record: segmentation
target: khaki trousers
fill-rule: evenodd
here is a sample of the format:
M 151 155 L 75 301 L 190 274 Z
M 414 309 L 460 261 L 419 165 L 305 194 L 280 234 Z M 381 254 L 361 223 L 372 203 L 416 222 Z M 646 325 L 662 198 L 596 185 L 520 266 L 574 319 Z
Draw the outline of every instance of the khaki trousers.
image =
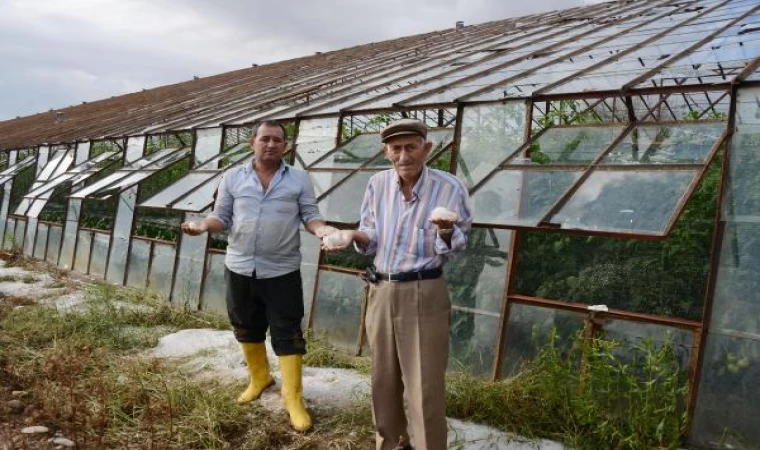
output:
M 447 427 L 445 413 L 445 372 L 448 360 L 451 306 L 445 281 L 442 277 L 437 279 L 405 282 L 381 282 L 370 287 L 366 319 L 367 334 L 372 353 L 372 408 L 376 431 L 376 450 L 391 450 L 403 443 L 411 442 L 415 450 L 445 450 L 447 442 Z M 409 413 L 409 433 L 404 408 L 404 397 L 407 402 Z

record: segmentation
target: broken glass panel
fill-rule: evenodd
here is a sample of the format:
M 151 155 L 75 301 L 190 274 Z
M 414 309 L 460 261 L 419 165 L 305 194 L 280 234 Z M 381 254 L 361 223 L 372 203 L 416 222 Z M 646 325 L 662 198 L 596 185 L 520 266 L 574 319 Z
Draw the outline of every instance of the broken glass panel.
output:
M 603 159 L 602 164 L 667 164 L 671 163 L 686 164 L 704 164 L 706 159 L 714 145 L 726 130 L 726 124 L 721 122 L 715 123 L 684 123 L 676 125 L 642 125 L 635 128 Z
M 145 207 L 164 208 L 169 206 L 174 200 L 196 188 L 210 179 L 219 175 L 218 172 L 213 171 L 211 172 L 191 172 L 154 196 L 137 206 Z
M 623 126 L 607 126 L 593 127 L 573 126 L 571 127 L 552 128 L 548 130 L 531 144 L 529 151 L 531 163 L 539 165 L 548 164 L 554 164 L 571 165 L 576 164 L 587 165 L 594 161 L 603 151 L 607 149 L 623 130 Z M 521 159 L 517 163 L 524 165 L 525 161 Z
M 461 138 L 457 171 L 457 175 L 469 189 L 477 184 L 523 144 L 523 139 L 525 123 L 525 104 L 521 102 L 514 102 L 495 105 L 485 105 L 466 108 L 463 112 Z
M 380 133 L 358 135 L 340 146 L 333 152 L 323 160 L 317 163 L 313 168 L 340 168 L 344 169 L 357 168 L 374 158 L 380 153 L 381 148 Z
M 359 171 L 353 175 L 337 188 L 322 199 L 318 203 L 321 212 L 325 219 L 329 221 L 343 223 L 353 223 L 358 222 L 360 215 L 360 210 L 367 184 L 371 176 L 378 172 L 372 171 Z
M 36 155 L 30 155 L 25 158 L 21 161 L 15 164 L 0 172 L 0 185 L 1 185 L 12 179 L 17 174 L 24 169 L 32 165 L 36 162 Z
M 506 327 L 505 346 L 504 355 L 501 370 L 501 377 L 507 378 L 521 371 L 525 363 L 533 361 L 540 351 L 552 343 L 552 339 L 560 354 L 565 354 L 573 347 L 576 335 L 584 326 L 583 320 L 586 316 L 581 314 L 563 310 L 512 303 L 510 307 L 509 319 Z
M 128 264 L 127 285 L 141 289 L 147 287 L 148 269 L 150 265 L 150 260 L 151 244 L 141 239 L 136 239 L 132 239 Z
M 558 171 L 502 170 L 497 173 L 476 191 L 472 195 L 473 209 L 473 215 L 477 223 L 493 225 L 520 226 L 536 226 L 568 188 L 580 178 L 582 171 Z
M 320 270 L 319 275 L 318 291 L 312 320 L 313 330 L 320 337 L 324 336 L 331 344 L 352 354 L 357 353 L 361 317 L 362 305 L 364 300 L 366 283 L 356 275 Z
M 588 178 L 550 221 L 566 229 L 663 235 L 668 231 L 669 224 L 679 212 L 678 206 L 692 183 L 698 176 L 701 170 L 675 170 L 669 171 L 653 170 L 620 171 L 596 170 Z
M 217 176 L 208 180 L 191 194 L 183 199 L 172 205 L 172 209 L 190 212 L 200 212 L 213 205 L 215 193 L 222 178 L 221 176 Z

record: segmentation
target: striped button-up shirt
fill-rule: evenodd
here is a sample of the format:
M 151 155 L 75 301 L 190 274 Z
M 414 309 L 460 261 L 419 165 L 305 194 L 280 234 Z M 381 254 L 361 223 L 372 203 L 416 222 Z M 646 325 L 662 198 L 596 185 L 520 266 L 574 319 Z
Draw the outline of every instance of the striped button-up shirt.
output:
M 265 193 L 252 164 L 228 170 L 219 186 L 214 210 L 209 216 L 221 221 L 229 231 L 225 265 L 233 272 L 250 277 L 255 270 L 257 278 L 270 278 L 287 274 L 299 269 L 301 260 L 299 227 L 301 222 L 306 223 L 322 218 L 317 207 L 313 187 L 307 173 L 282 163 Z
M 394 169 L 378 172 L 369 181 L 361 209 L 359 230 L 369 236 L 370 242 L 366 248 L 356 245 L 357 252 L 367 254 L 375 254 L 374 263 L 378 271 L 390 273 L 416 271 L 441 267 L 451 256 L 465 248 L 472 221 L 470 200 L 465 186 L 452 174 L 423 166 L 422 174 L 413 187 L 412 197 L 408 202 L 404 197 L 398 175 Z M 450 246 L 439 236 L 437 226 L 429 220 L 433 210 L 440 206 L 459 215 L 453 229 Z

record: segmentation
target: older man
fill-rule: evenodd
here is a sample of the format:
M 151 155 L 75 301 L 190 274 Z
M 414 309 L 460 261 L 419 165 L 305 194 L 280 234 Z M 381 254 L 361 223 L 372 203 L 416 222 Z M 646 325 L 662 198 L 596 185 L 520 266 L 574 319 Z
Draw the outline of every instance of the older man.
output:
M 374 263 L 376 271 L 368 268 L 367 279 L 371 282 L 366 319 L 366 330 L 372 353 L 372 403 L 376 432 L 376 449 L 381 450 L 403 448 L 421 450 L 445 450 L 447 440 L 447 427 L 445 417 L 445 370 L 447 366 L 449 346 L 450 302 L 445 281 L 442 277 L 442 267 L 447 260 L 465 247 L 471 226 L 471 207 L 466 187 L 453 174 L 425 167 L 433 143 L 426 141 L 427 127 L 418 120 L 402 119 L 387 126 L 381 133 L 386 158 L 392 163 L 393 169 L 377 173 L 369 181 L 362 206 L 359 230 L 342 231 L 322 241 L 326 250 L 345 248 L 353 242 L 360 253 L 375 254 Z M 403 398 L 407 399 L 409 411 L 409 433 Z
M 191 235 L 230 229 L 225 261 L 226 297 L 228 314 L 236 339 L 240 342 L 250 375 L 249 387 L 239 396 L 238 403 L 246 403 L 257 399 L 266 388 L 274 384 L 269 368 L 264 341 L 269 327 L 274 351 L 279 358 L 282 380 L 282 396 L 293 427 L 298 431 L 307 431 L 311 426 L 311 419 L 305 408 L 302 396 L 301 363 L 305 348 L 301 327 L 304 310 L 300 268 L 301 257 L 299 223 L 303 223 L 308 231 L 320 237 L 336 230 L 326 226 L 317 208 L 313 187 L 307 174 L 282 162 L 287 138 L 285 127 L 276 122 L 261 122 L 255 129 L 250 142 L 254 155 L 252 163 L 228 171 L 219 186 L 214 211 L 202 221 L 182 223 L 182 231 Z

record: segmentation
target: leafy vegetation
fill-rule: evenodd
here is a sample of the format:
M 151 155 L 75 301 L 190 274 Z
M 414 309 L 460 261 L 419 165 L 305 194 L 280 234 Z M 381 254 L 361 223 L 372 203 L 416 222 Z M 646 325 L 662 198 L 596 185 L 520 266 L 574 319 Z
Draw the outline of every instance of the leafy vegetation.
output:
M 561 441 L 572 448 L 583 450 L 613 449 L 646 450 L 653 448 L 677 448 L 687 421 L 683 408 L 688 393 L 686 375 L 669 341 L 659 345 L 649 340 L 624 347 L 621 342 L 600 337 L 587 341 L 578 333 L 569 352 L 558 341 L 556 332 L 552 332 L 547 344 L 533 361 L 526 363 L 520 375 L 499 382 L 477 381 L 466 375 L 450 374 L 447 385 L 447 413 L 451 416 L 486 424 L 529 437 L 544 437 Z
M 700 320 L 702 313 L 702 305 L 708 270 L 720 173 L 720 161 L 716 161 L 710 168 L 706 176 L 682 215 L 670 237 L 662 241 L 646 241 L 604 237 L 574 236 L 558 233 L 522 232 L 515 284 L 518 293 L 547 298 L 574 301 L 590 304 L 605 304 L 616 309 Z

